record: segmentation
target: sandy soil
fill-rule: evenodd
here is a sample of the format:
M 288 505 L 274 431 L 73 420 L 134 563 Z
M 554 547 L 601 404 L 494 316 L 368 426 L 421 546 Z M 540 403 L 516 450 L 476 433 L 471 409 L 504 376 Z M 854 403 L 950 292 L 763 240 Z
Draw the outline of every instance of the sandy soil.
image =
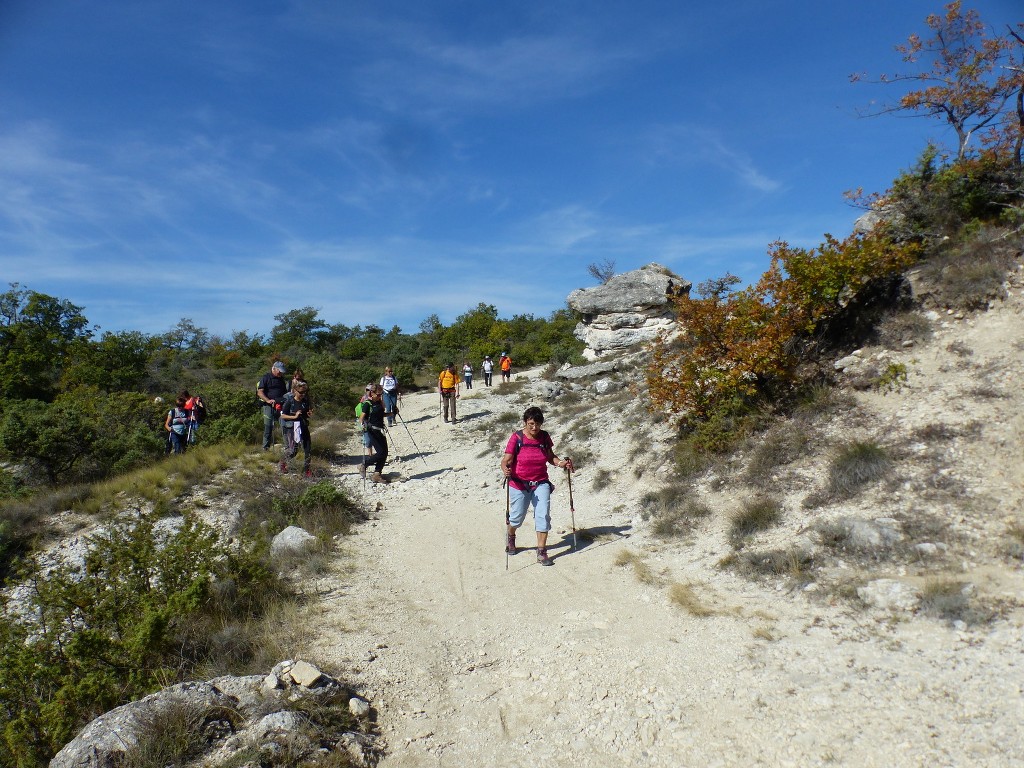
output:
M 844 514 L 890 519 L 925 514 L 944 522 L 927 540 L 948 547 L 935 561 L 866 564 L 833 557 L 800 586 L 783 577 L 754 581 L 718 564 L 729 553 L 728 515 L 746 489 L 709 486 L 706 500 L 716 512 L 690 538 L 662 541 L 649 534 L 637 501 L 668 474 L 652 457 L 639 479 L 629 461 L 631 425 L 619 422 L 622 407 L 594 407 L 594 459 L 573 481 L 578 546 L 572 547 L 570 500 L 561 470 L 554 470 L 552 568 L 539 567 L 531 548 L 507 560 L 502 548 L 505 505 L 495 446 L 511 429 L 494 425 L 501 413 L 520 413 L 540 383 L 539 371 L 525 372 L 524 392 L 506 394 L 479 384 L 460 401 L 460 424 L 441 423 L 436 393 L 404 397 L 403 415 L 423 458 L 401 425 L 391 431 L 403 460 L 388 464 L 397 482 L 365 489 L 353 465 L 339 470 L 337 481 L 375 507 L 374 518 L 349 539 L 311 619 L 317 625 L 313 656 L 354 682 L 373 703 L 390 752 L 383 766 L 1001 766 L 1024 765 L 1024 584 L 1020 563 L 1002 553 L 1009 526 L 1021 523 L 1024 492 L 1022 297 L 1019 279 L 1008 301 L 973 317 L 933 316 L 934 338 L 893 354 L 909 368 L 908 386 L 897 394 L 859 393 L 855 417 L 829 425 L 821 439 L 829 446 L 854 434 L 903 447 L 904 482 L 825 509 L 805 510 L 799 502 L 824 477 L 825 449 L 787 468 L 778 476 L 786 511 L 784 523 L 760 543 L 767 546 L 808 536 L 814 517 Z M 889 577 L 915 587 L 942 575 L 961 580 L 999 614 L 991 621 L 965 627 L 915 611 L 871 608 L 850 597 L 853 587 Z M 915 444 L 914 430 L 939 423 L 973 425 L 937 448 Z M 556 405 L 543 405 L 559 456 L 573 451 L 558 437 L 568 428 Z M 695 616 L 671 598 L 673 585 L 686 585 L 710 615 Z M 627 550 L 649 568 L 646 583 L 616 561 Z M 932 476 L 955 478 L 956 492 L 924 492 Z M 592 484 L 598 468 L 611 472 L 615 482 L 597 492 Z M 533 544 L 532 518 L 528 517 L 519 546 Z

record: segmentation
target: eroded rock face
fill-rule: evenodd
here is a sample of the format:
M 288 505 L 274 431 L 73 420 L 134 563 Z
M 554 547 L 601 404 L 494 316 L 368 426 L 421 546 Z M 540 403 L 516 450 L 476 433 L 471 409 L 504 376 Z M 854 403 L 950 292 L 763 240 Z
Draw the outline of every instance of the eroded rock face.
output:
M 313 756 L 323 757 L 333 752 L 345 752 L 353 765 L 375 766 L 384 754 L 375 734 L 344 730 L 343 720 L 337 729 L 322 727 L 310 728 L 299 704 L 307 700 L 319 707 L 344 707 L 361 721 L 372 714 L 369 702 L 308 662 L 291 660 L 278 663 L 269 674 L 240 677 L 226 676 L 209 681 L 178 684 L 117 708 L 92 721 L 50 761 L 49 768 L 118 768 L 139 744 L 160 731 L 164 724 L 186 720 L 196 732 L 192 734 L 198 754 L 187 765 L 239 764 L 254 746 L 259 754 L 279 751 L 284 743 L 304 763 Z
M 568 297 L 568 306 L 585 317 L 573 332 L 588 346 L 583 355 L 592 360 L 652 340 L 664 331 L 672 331 L 676 325 L 670 297 L 688 294 L 692 284 L 661 265 L 653 263 L 633 271 L 614 276 L 605 284 L 572 292 Z

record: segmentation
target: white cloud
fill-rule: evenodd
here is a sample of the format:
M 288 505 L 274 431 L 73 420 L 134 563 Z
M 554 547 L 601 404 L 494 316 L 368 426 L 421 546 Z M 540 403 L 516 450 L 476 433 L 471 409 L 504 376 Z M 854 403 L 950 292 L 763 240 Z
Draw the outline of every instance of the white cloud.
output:
M 648 138 L 652 162 L 686 165 L 710 164 L 716 166 L 731 175 L 742 185 L 760 192 L 771 193 L 782 190 L 782 183 L 770 177 L 758 167 L 748 153 L 729 146 L 718 133 L 710 129 L 681 124 L 661 126 L 651 131 Z

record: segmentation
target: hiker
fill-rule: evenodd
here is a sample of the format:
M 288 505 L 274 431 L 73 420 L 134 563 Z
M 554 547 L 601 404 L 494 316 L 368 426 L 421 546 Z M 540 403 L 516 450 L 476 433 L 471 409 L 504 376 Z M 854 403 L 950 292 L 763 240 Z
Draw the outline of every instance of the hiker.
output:
M 371 393 L 375 385 L 371 383 L 366 385 L 363 395 L 355 408 L 356 420 L 356 427 L 362 429 L 362 420 L 364 413 L 369 414 L 371 406 Z M 370 436 L 366 430 L 362 430 L 361 440 L 364 450 L 364 456 L 370 456 L 373 454 L 373 445 Z
M 370 437 L 376 456 L 365 456 L 360 465 L 360 474 L 365 481 L 368 464 L 374 463 L 375 470 L 371 478 L 373 483 L 385 483 L 389 482 L 382 476 L 382 471 L 388 456 L 388 447 L 387 440 L 384 430 L 385 409 L 382 401 L 383 389 L 380 384 L 375 384 L 370 391 L 369 410 L 364 407 L 360 420 L 362 430 Z
M 257 386 L 257 395 L 263 404 L 262 408 L 264 421 L 263 450 L 268 451 L 272 444 L 274 428 L 279 419 L 279 415 L 288 386 L 284 378 L 285 366 L 282 361 L 275 361 L 271 367 L 271 371 L 263 376 Z
M 186 401 L 185 408 L 189 413 L 189 421 L 187 433 L 187 444 L 194 445 L 197 441 L 197 436 L 199 428 L 206 418 L 208 413 L 205 403 L 200 395 L 189 396 Z
M 442 398 L 444 423 L 449 421 L 449 404 L 451 413 L 451 420 L 453 424 L 457 423 L 456 412 L 456 402 L 460 397 L 460 383 L 454 363 L 449 362 L 444 370 L 438 376 L 438 390 Z
M 297 367 L 294 371 L 288 385 L 288 392 L 294 393 L 300 385 L 305 387 L 305 400 L 311 409 L 312 407 L 312 400 L 308 384 L 305 379 L 304 373 L 302 369 Z
M 513 432 L 506 445 L 501 464 L 501 470 L 509 486 L 509 507 L 506 551 L 510 556 L 517 553 L 515 534 L 517 529 L 523 524 L 528 507 L 533 504 L 537 547 L 537 562 L 543 566 L 554 565 L 546 549 L 547 537 L 550 527 L 550 495 L 553 487 L 547 473 L 547 464 L 575 471 L 570 458 L 559 459 L 553 452 L 553 443 L 549 434 L 541 429 L 544 419 L 541 409 L 534 406 L 527 409 L 523 415 L 524 429 Z
M 398 407 L 398 401 L 400 394 L 399 384 L 392 367 L 388 366 L 385 370 L 384 374 L 379 383 L 383 390 L 383 403 L 388 421 L 388 426 L 394 426 Z
M 185 452 L 187 445 L 187 431 L 190 418 L 189 413 L 185 408 L 188 398 L 188 394 L 185 390 L 176 397 L 175 406 L 168 412 L 164 426 L 168 433 L 169 447 L 174 454 L 181 454 Z
M 306 398 L 308 387 L 304 381 L 295 385 L 295 389 L 285 397 L 280 416 L 285 439 L 280 467 L 282 473 L 287 473 L 289 460 L 296 456 L 300 443 L 303 450 L 303 470 L 306 477 L 311 477 L 311 438 L 309 428 L 309 417 L 311 410 Z
M 512 362 L 510 357 L 504 352 L 502 352 L 500 357 L 499 364 L 502 379 L 505 381 L 510 381 L 512 369 Z
M 493 362 L 488 354 L 484 359 L 481 368 L 484 375 L 484 380 L 485 386 L 491 387 L 492 383 Z
M 468 361 L 464 361 L 463 370 L 463 378 L 464 384 L 467 390 L 472 390 L 473 372 L 473 368 Z

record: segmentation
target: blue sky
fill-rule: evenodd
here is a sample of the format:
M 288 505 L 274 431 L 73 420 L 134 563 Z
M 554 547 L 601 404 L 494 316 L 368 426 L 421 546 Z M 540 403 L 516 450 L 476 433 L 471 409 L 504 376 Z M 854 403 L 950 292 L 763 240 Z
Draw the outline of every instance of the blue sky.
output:
M 0 279 L 73 301 L 100 330 L 166 331 L 184 317 L 224 337 L 236 330 L 267 334 L 277 314 L 312 305 L 329 324 L 399 326 L 411 333 L 433 312 L 446 323 L 481 302 L 495 304 L 501 316 L 550 314 L 574 288 L 594 285 L 586 265 L 613 259 L 619 272 L 658 261 L 695 283 L 730 271 L 748 282 L 763 272 L 772 240 L 815 246 L 826 232 L 844 237 L 858 214 L 842 197 L 849 188 L 881 189 L 913 162 L 929 138 L 950 141 L 939 124 L 924 119 L 860 118 L 858 109 L 899 96 L 894 87 L 849 83 L 851 72 L 896 72 L 902 67 L 894 48 L 943 5 L 909 0 L 862 0 L 693 3 L 660 0 L 523 2 L 290 0 L 1 0 L 0 5 Z M 965 3 L 999 28 L 1024 19 L 1018 0 Z

